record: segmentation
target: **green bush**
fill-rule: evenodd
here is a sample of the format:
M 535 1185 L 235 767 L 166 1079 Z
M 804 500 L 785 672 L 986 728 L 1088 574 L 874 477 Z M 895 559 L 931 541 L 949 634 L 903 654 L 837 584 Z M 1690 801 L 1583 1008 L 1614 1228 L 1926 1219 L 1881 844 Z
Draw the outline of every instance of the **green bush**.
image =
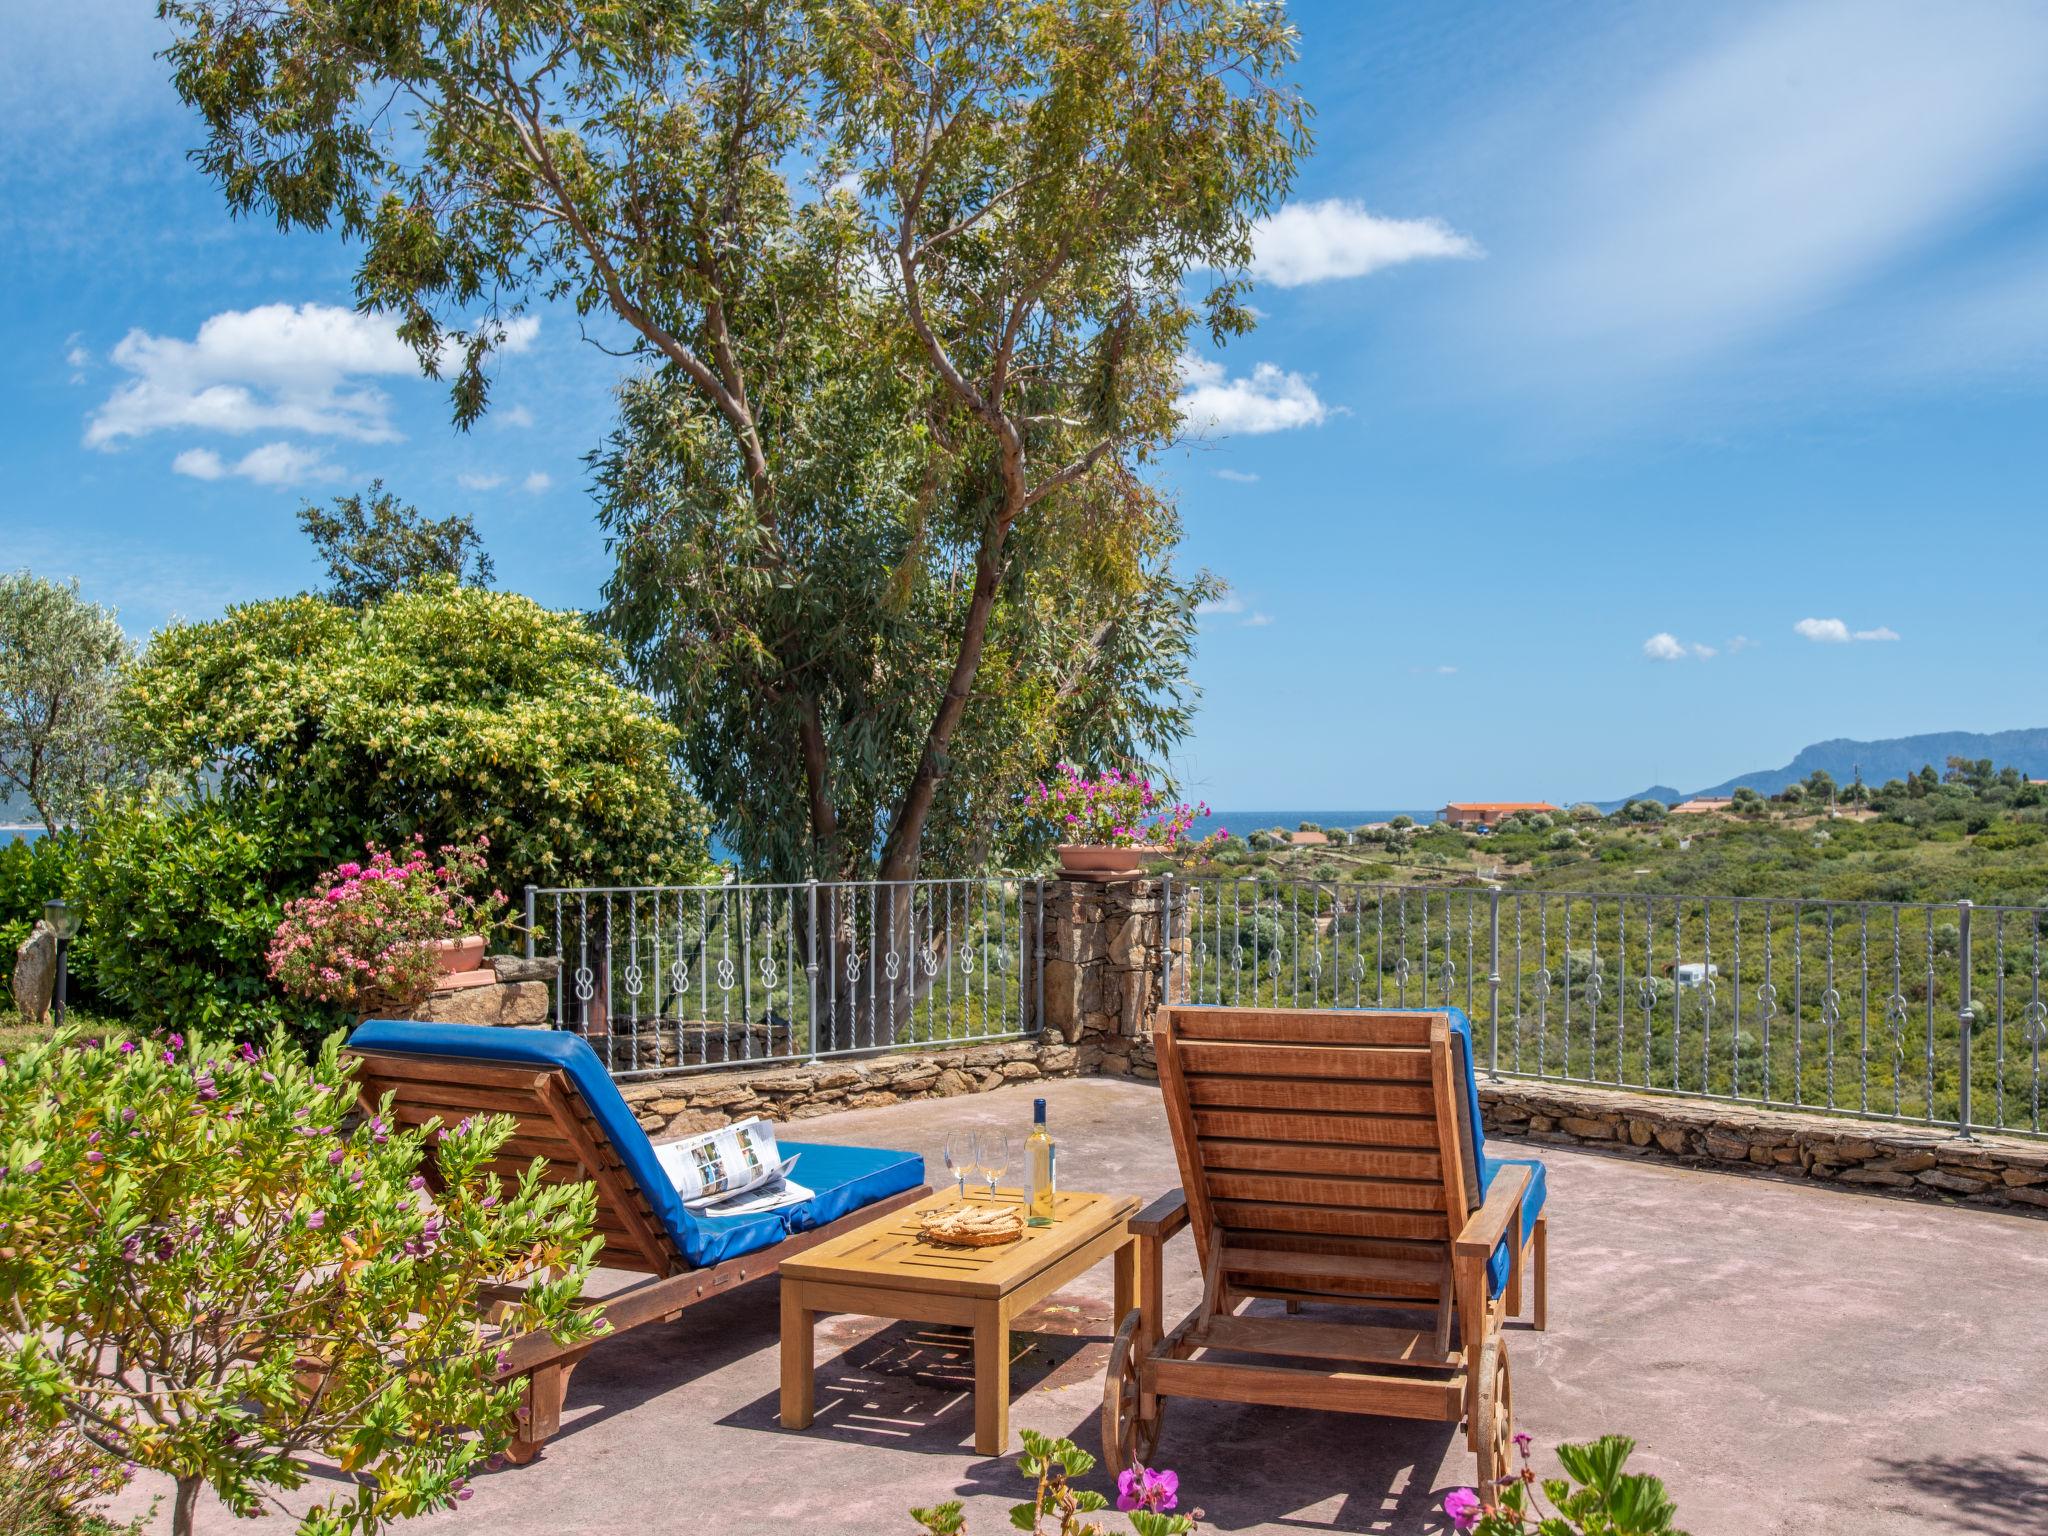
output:
M 80 879 L 81 839 L 76 832 L 66 831 L 54 836 L 0 845 L 0 992 L 11 996 L 11 974 L 16 952 L 42 914 L 46 901 L 59 898 L 81 909 L 82 928 L 67 950 L 68 998 L 72 1003 L 90 1006 L 101 1000 L 97 983 L 96 937 L 84 918 Z
M 489 836 L 492 872 L 510 893 L 523 885 L 672 883 L 704 878 L 709 872 L 704 813 L 678 783 L 671 758 L 678 739 L 651 699 L 621 683 L 619 652 L 573 613 L 553 612 L 522 596 L 459 587 L 441 577 L 354 610 L 308 596 L 244 605 L 213 622 L 173 626 L 159 633 L 129 675 L 123 715 L 149 765 L 197 783 L 215 774 L 231 801 L 252 793 L 274 801 L 278 825 L 328 863 L 360 853 L 367 839 L 391 846 L 418 833 L 430 848 Z
M 303 829 L 292 831 L 275 800 L 252 795 L 175 798 L 148 795 L 104 805 L 83 848 L 79 886 L 95 941 L 95 983 L 108 1001 L 182 1031 L 264 1032 L 288 1013 L 267 975 L 266 952 L 288 893 L 301 893 L 321 866 L 321 849 Z M 341 1020 L 337 1012 L 295 1003 L 290 1012 L 304 1036 L 317 1035 Z

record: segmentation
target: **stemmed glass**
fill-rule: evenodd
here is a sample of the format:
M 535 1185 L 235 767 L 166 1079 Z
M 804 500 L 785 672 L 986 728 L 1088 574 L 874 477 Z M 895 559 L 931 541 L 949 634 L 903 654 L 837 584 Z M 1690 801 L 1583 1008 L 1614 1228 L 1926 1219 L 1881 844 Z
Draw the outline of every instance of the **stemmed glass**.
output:
M 964 1202 L 966 1181 L 975 1175 L 978 1158 L 978 1150 L 975 1137 L 970 1133 L 956 1133 L 946 1135 L 943 1144 L 943 1157 L 949 1173 L 955 1178 L 959 1198 Z
M 997 1131 L 978 1132 L 976 1155 L 991 1198 L 995 1195 L 998 1183 L 1009 1167 L 1012 1156 L 1011 1138 L 1005 1133 Z

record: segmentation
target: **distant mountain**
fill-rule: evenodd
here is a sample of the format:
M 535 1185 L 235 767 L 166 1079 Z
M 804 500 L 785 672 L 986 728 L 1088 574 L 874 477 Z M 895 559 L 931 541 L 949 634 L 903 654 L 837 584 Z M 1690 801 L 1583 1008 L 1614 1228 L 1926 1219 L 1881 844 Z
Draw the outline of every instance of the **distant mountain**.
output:
M 1763 794 L 1772 794 L 1823 769 L 1839 783 L 1848 783 L 1859 774 L 1865 783 L 1875 786 L 1894 778 L 1904 778 L 1928 764 L 1942 771 L 1949 756 L 1991 759 L 1997 767 L 2014 766 L 2032 777 L 2048 777 L 2048 727 L 1988 733 L 1943 732 L 1871 741 L 1837 738 L 1806 746 L 1786 766 L 1744 773 L 1690 794 L 1723 797 L 1742 785 Z M 1668 804 L 1691 796 L 1660 785 L 1629 798 L 1656 798 Z M 1619 808 L 1626 800 L 1596 802 L 1604 812 Z
M 1602 812 L 1610 814 L 1618 810 L 1630 800 L 1655 799 L 1668 806 L 1686 797 L 1683 792 L 1668 785 L 1654 785 L 1634 795 L 1617 800 L 1593 802 Z

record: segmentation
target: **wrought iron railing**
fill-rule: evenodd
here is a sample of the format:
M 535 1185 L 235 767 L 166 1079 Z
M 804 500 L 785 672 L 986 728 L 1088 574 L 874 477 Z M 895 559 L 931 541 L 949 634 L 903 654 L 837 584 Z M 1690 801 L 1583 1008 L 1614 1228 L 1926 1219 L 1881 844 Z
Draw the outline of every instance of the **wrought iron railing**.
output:
M 800 1062 L 915 1045 L 951 1045 L 1007 1039 L 1035 1032 L 1042 1010 L 1044 880 L 994 878 L 658 887 L 527 888 L 527 957 L 556 961 L 551 1000 L 553 1025 L 585 1036 L 617 1078 L 751 1063 Z
M 1472 1018 L 1482 1068 L 1496 1076 L 1542 1078 L 1973 1129 L 2042 1133 L 2043 1050 L 2048 1050 L 2048 994 L 2043 991 L 2043 908 L 1538 891 L 1171 877 L 1165 911 L 1181 949 L 1169 993 L 1175 1000 L 1296 1006 L 1459 1006 Z

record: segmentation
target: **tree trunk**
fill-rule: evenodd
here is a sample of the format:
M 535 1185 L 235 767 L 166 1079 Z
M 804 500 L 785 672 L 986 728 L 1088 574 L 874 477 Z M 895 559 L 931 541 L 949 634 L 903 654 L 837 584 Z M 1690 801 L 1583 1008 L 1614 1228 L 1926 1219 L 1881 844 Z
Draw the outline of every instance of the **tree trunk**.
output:
M 194 1531 L 199 1497 L 205 1486 L 203 1479 L 195 1476 L 177 1478 L 173 1512 L 172 1536 L 191 1536 Z

